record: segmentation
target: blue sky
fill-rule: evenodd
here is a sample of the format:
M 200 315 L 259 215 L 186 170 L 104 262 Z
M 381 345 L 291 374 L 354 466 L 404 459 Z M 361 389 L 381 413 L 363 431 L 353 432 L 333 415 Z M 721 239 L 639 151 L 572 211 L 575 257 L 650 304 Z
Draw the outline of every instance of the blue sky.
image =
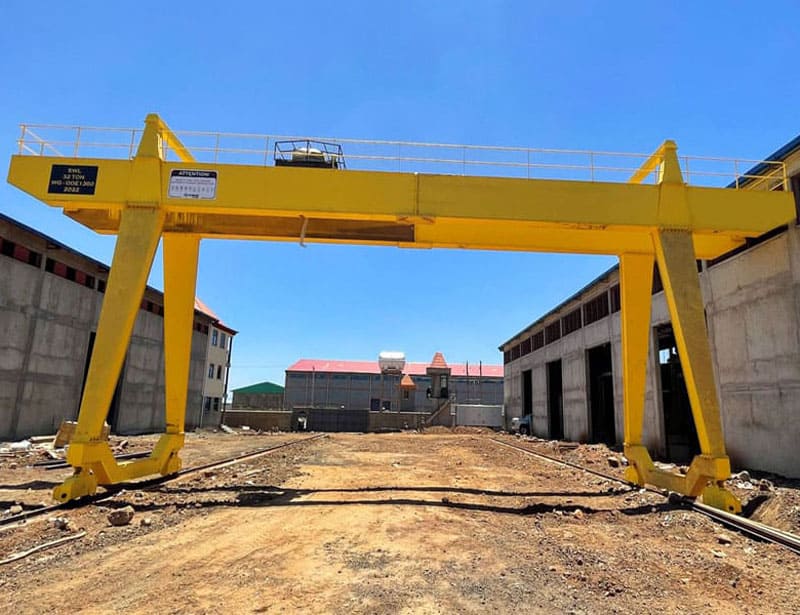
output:
M 148 112 L 159 112 L 174 129 L 292 134 L 648 152 L 666 138 L 676 139 L 682 153 L 752 158 L 765 156 L 799 133 L 796 108 L 800 83 L 795 74 L 800 4 L 775 1 L 761 8 L 746 2 L 303 2 L 37 2 L 5 1 L 0 9 L 0 154 L 7 159 L 15 150 L 19 122 L 138 127 Z M 615 258 L 437 250 L 421 251 L 360 247 L 208 241 L 202 243 L 198 295 L 240 333 L 235 342 L 231 383 L 234 388 L 266 379 L 283 382 L 283 369 L 300 357 L 371 359 L 382 349 L 404 350 L 410 360 L 425 361 L 440 349 L 451 362 L 500 363 L 497 345 L 614 263 Z M 4 183 L 0 185 L 0 210 L 94 257 L 110 262 L 114 238 L 103 238 Z M 150 283 L 161 288 L 161 271 L 156 261 Z

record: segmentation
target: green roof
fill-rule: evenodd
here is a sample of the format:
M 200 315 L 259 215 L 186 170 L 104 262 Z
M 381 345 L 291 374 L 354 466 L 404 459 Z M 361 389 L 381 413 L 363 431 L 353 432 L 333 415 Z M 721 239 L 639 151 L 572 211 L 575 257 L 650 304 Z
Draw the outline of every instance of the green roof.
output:
M 254 393 L 269 394 L 284 393 L 284 387 L 280 385 L 266 381 L 263 382 L 236 389 L 232 389 L 234 393 Z

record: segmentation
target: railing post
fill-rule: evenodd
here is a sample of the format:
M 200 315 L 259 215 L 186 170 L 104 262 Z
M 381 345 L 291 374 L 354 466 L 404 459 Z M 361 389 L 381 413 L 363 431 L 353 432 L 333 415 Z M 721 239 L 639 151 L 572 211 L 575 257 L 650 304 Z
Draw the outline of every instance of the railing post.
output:
M 81 133 L 81 127 L 77 127 L 76 130 L 76 139 L 74 149 L 74 157 L 78 157 Z

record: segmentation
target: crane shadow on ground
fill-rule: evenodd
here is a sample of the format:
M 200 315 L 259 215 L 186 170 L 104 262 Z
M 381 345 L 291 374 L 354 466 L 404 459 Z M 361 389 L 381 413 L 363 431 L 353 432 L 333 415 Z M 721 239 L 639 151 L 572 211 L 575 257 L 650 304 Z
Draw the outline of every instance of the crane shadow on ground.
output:
M 150 511 L 173 507 L 207 508 L 230 507 L 256 508 L 263 507 L 289 507 L 362 506 L 409 506 L 432 507 L 523 516 L 551 513 L 567 515 L 573 515 L 578 511 L 585 515 L 614 512 L 626 515 L 643 515 L 680 509 L 680 506 L 666 502 L 657 504 L 643 504 L 638 506 L 598 508 L 576 502 L 530 502 L 515 506 L 487 502 L 461 501 L 455 498 L 472 495 L 491 497 L 557 498 L 612 497 L 621 493 L 556 491 L 558 492 L 508 492 L 452 487 L 373 487 L 342 489 L 296 489 L 266 486 L 232 486 L 170 489 L 159 491 L 159 495 L 175 495 L 177 500 L 173 502 L 138 502 L 127 499 L 105 504 L 112 507 L 131 505 L 138 511 Z M 328 494 L 366 494 L 380 492 L 408 492 L 449 494 L 438 498 L 391 497 L 346 499 L 322 498 L 317 496 Z M 203 496 L 188 502 L 181 501 L 180 497 L 191 494 Z M 211 495 L 216 492 L 230 496 L 211 499 Z

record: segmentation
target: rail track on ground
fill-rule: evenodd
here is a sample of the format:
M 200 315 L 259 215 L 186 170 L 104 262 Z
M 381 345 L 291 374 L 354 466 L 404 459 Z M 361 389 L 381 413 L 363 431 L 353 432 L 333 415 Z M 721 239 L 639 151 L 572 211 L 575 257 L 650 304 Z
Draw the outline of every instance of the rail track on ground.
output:
M 220 468 L 255 459 L 288 447 L 317 440 L 326 437 L 326 433 L 320 433 L 309 437 L 269 447 L 262 448 L 232 456 L 216 461 L 183 469 L 173 474 L 132 482 L 120 483 L 103 487 L 104 491 L 72 501 L 48 506 L 29 509 L 15 515 L 0 519 L 0 526 L 7 526 L 47 514 L 84 507 L 111 499 L 123 490 L 134 488 L 140 491 L 145 491 L 198 473 Z
M 800 556 L 800 536 L 742 517 L 725 512 L 698 502 L 681 495 L 650 487 L 643 487 L 648 491 L 663 496 L 676 505 L 695 511 L 730 529 L 757 539 L 780 545 Z M 495 438 L 489 438 L 492 442 L 518 451 L 541 460 L 560 465 L 573 468 L 629 487 L 633 489 L 642 489 L 642 487 L 615 476 L 594 470 L 573 462 L 534 451 L 519 445 L 508 442 Z

